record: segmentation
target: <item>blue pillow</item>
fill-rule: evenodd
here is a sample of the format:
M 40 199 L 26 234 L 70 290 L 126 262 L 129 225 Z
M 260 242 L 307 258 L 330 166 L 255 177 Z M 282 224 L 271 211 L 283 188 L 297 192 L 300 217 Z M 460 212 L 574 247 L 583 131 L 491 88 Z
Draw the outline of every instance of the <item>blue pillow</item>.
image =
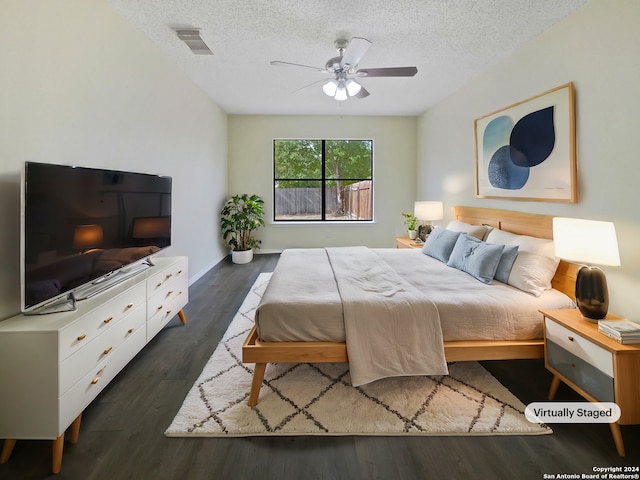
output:
M 502 255 L 504 249 L 504 245 L 496 245 L 488 244 L 468 235 L 464 234 L 458 238 L 452 251 L 447 265 L 462 271 L 466 272 L 485 284 L 490 284 L 493 279 Z
M 462 232 L 456 232 L 444 229 L 445 228 L 435 228 L 429 235 L 426 240 L 422 250 L 424 253 L 445 263 L 448 261 L 455 244 Z
M 508 283 L 508 279 L 512 269 L 514 263 L 518 254 L 518 245 L 504 245 L 504 249 L 499 263 L 495 273 L 494 278 L 499 281 L 506 284 Z

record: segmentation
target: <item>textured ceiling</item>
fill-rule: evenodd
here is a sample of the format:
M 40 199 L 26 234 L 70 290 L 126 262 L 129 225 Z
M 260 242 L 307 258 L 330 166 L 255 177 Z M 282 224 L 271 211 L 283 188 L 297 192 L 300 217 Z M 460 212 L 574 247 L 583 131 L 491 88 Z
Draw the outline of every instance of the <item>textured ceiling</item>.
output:
M 418 115 L 589 1 L 587 0 L 349 0 L 345 1 L 323 0 L 107 0 L 125 17 L 149 38 L 175 64 L 191 78 L 228 114 Z M 368 38 L 373 44 L 359 64 L 360 68 L 416 66 L 419 72 L 412 78 L 365 78 L 360 81 L 370 93 L 369 97 L 338 102 L 322 93 L 321 83 L 293 92 L 326 76 L 313 70 L 269 65 L 271 59 L 323 67 L 328 59 L 337 55 L 333 42 L 339 38 L 349 39 L 354 36 Z M 173 28 L 197 28 L 214 55 L 195 56 L 177 37 Z

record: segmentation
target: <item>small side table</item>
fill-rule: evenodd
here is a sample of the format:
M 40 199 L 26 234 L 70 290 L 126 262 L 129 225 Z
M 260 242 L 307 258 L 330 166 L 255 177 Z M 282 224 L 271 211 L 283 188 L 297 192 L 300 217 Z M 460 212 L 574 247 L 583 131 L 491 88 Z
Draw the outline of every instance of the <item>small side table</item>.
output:
M 419 244 L 415 243 L 415 240 L 413 240 L 408 237 L 396 237 L 396 248 L 409 248 L 420 249 L 422 248 L 424 244 Z
M 612 339 L 599 332 L 597 323 L 584 320 L 578 309 L 559 309 L 557 310 L 541 310 L 544 320 L 545 350 L 545 367 L 554 375 L 548 396 L 549 400 L 553 399 L 561 382 L 566 384 L 587 400 L 593 402 L 614 402 L 621 408 L 621 415 L 618 422 L 609 424 L 611 429 L 617 451 L 620 456 L 625 456 L 624 444 L 619 425 L 640 424 L 640 344 L 623 344 Z M 621 318 L 610 314 L 605 318 L 613 320 Z

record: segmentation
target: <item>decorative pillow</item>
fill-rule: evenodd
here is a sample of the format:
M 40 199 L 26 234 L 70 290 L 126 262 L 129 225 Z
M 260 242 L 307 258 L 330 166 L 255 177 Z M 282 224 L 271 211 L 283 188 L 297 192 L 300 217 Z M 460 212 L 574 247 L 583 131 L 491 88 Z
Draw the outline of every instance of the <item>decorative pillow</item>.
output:
M 487 241 L 491 243 L 511 245 L 519 245 L 518 253 L 508 278 L 508 284 L 535 296 L 540 296 L 543 291 L 551 288 L 551 281 L 559 263 L 560 259 L 554 255 L 554 246 L 552 240 L 536 238 L 524 235 L 519 235 L 495 229 L 487 235 Z
M 507 284 L 510 273 L 517 256 L 519 247 L 516 245 L 503 245 L 504 248 L 494 276 L 495 279 L 503 283 Z
M 449 260 L 450 255 L 455 245 L 456 241 L 461 234 L 460 232 L 455 232 L 441 228 L 435 228 L 427 238 L 422 250 L 424 253 L 445 263 Z
M 489 230 L 488 226 L 484 225 L 473 225 L 466 223 L 454 220 L 449 222 L 446 228 L 448 230 L 465 233 L 480 240 L 484 240 L 484 238 Z
M 496 245 L 488 244 L 466 234 L 461 234 L 458 238 L 449 258 L 447 265 L 462 271 L 466 272 L 485 284 L 490 284 L 493 279 L 504 249 L 504 245 Z

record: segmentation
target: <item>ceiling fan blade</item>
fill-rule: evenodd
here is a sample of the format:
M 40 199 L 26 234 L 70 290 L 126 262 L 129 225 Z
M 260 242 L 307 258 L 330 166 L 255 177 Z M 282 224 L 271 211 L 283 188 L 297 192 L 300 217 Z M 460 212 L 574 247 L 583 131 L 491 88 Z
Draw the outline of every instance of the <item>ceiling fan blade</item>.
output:
M 355 68 L 372 44 L 369 40 L 359 37 L 353 37 L 351 40 L 344 53 L 341 62 L 341 66 L 349 65 L 350 70 L 351 69 Z
M 271 60 L 270 65 L 275 66 L 279 66 L 298 67 L 312 69 L 321 72 L 325 72 L 327 71 L 323 68 L 316 67 L 300 64 L 282 61 L 272 61 Z
M 360 98 L 364 98 L 370 95 L 370 94 L 365 88 L 361 86 L 361 88 L 359 92 L 355 95 L 355 97 Z
M 416 75 L 417 71 L 417 67 L 392 67 L 388 68 L 379 68 L 361 69 L 356 72 L 356 75 L 366 77 L 410 77 Z
M 325 82 L 327 81 L 326 77 L 325 79 L 321 79 L 313 82 L 297 89 L 294 90 L 290 93 L 296 93 L 302 90 L 317 84 L 320 83 Z

